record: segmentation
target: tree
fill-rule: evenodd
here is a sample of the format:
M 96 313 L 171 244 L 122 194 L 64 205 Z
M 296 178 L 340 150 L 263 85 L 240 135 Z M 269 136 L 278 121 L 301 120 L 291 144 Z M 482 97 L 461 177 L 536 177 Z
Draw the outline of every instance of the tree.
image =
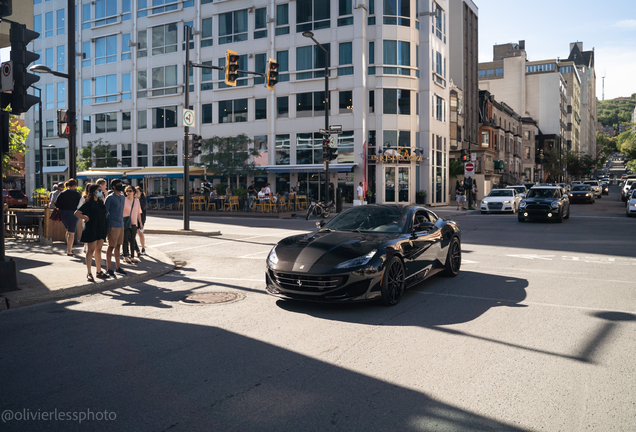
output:
M 27 127 L 21 126 L 17 123 L 16 116 L 11 115 L 9 120 L 10 124 L 9 133 L 9 152 L 4 154 L 3 153 L 2 170 L 2 177 L 4 178 L 13 173 L 19 173 L 21 170 L 10 163 L 17 160 L 14 156 L 16 154 L 26 155 L 27 149 L 26 140 L 30 131 Z
M 77 162 L 77 169 L 80 171 L 85 171 L 92 167 L 97 168 L 117 167 L 120 161 L 112 155 L 112 150 L 109 142 L 99 138 L 98 140 L 92 141 L 88 141 L 86 146 L 82 147 L 78 153 Z
M 616 138 L 607 136 L 597 132 L 596 136 L 596 140 L 597 144 L 601 146 L 601 152 L 606 155 L 609 155 L 619 150 L 620 146 L 617 146 L 617 142 Z
M 261 173 L 262 171 L 254 162 L 249 160 L 250 156 L 255 157 L 259 156 L 260 152 L 251 145 L 254 142 L 245 134 L 241 134 L 233 137 L 221 137 L 215 136 L 209 139 L 203 140 L 203 151 L 201 157 L 201 165 L 206 167 L 210 173 L 227 178 L 240 175 L 252 175 Z

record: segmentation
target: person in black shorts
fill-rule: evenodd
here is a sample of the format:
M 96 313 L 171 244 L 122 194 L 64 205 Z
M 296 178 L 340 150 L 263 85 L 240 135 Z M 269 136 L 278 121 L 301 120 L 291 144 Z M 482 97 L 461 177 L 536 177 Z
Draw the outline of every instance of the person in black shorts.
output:
M 91 270 L 92 258 L 94 253 L 95 257 L 96 277 L 102 279 L 106 279 L 109 277 L 101 268 L 101 252 L 103 243 L 107 236 L 107 229 L 106 210 L 103 201 L 99 198 L 103 198 L 103 192 L 99 184 L 94 184 L 89 187 L 86 194 L 86 201 L 74 214 L 76 217 L 85 221 L 85 226 L 82 232 L 81 241 L 87 244 L 86 262 L 87 270 L 87 277 L 88 281 L 95 282 Z
M 137 186 L 135 189 L 135 196 L 139 201 L 141 209 L 141 219 L 142 225 L 144 228 L 146 223 L 147 207 L 147 202 L 146 197 L 141 187 Z M 140 251 L 135 238 L 135 249 L 139 255 L 146 255 L 145 248 L 145 238 L 143 228 L 136 231 L 139 236 L 141 247 L 141 251 Z
M 75 215 L 81 196 L 79 192 L 77 192 L 77 181 L 74 179 L 69 179 L 65 184 L 66 189 L 58 195 L 55 206 L 59 210 L 61 220 L 64 225 L 66 230 L 67 256 L 73 256 L 72 247 L 74 243 L 75 233 L 79 221 Z

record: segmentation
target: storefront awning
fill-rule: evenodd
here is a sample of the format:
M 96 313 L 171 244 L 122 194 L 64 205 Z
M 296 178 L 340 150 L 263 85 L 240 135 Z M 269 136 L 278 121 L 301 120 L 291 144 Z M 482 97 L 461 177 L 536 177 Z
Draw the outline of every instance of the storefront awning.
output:
M 318 173 L 325 172 L 324 164 L 316 165 L 300 165 L 271 165 L 261 166 L 259 167 L 273 173 Z M 338 164 L 330 164 L 329 169 L 330 172 L 352 172 L 354 167 L 358 165 L 355 163 L 342 163 Z
M 120 169 L 116 170 L 90 170 L 77 173 L 77 179 L 100 179 L 98 178 L 110 179 L 123 178 L 124 173 L 128 174 L 137 170 L 136 168 L 131 168 L 124 170 Z
M 43 173 L 61 173 L 65 172 L 68 168 L 68 166 L 45 166 L 43 170 Z
M 184 167 L 167 167 L 165 168 L 143 168 L 127 174 L 127 179 L 141 179 L 164 178 L 183 178 L 184 172 Z M 202 167 L 189 167 L 190 180 L 205 174 L 205 169 Z

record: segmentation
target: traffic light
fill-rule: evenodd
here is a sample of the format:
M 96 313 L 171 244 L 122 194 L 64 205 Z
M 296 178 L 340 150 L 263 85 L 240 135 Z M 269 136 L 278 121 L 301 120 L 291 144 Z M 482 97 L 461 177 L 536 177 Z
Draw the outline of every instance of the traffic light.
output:
M 325 138 L 324 140 L 323 138 L 323 160 L 327 161 L 328 159 L 329 154 L 328 149 L 330 148 L 329 145 L 329 139 Z
M 225 77 L 225 83 L 230 86 L 236 86 L 236 81 L 238 77 L 238 71 L 239 67 L 238 63 L 239 59 L 239 55 L 235 52 L 227 49 L 226 54 Z
M 277 82 L 277 79 L 279 63 L 275 62 L 271 57 L 268 62 L 267 68 L 266 81 L 266 87 L 270 90 L 274 90 L 274 87 Z
M 28 88 L 33 84 L 39 81 L 40 78 L 36 75 L 27 72 L 29 64 L 39 59 L 40 55 L 27 51 L 27 47 L 30 42 L 41 35 L 33 30 L 26 29 L 26 25 L 12 22 L 10 30 L 11 51 L 10 56 L 13 66 L 14 88 L 11 94 L 10 99 L 11 109 L 13 114 L 19 114 L 27 112 L 31 107 L 40 101 L 40 98 L 27 93 Z
M 192 135 L 192 157 L 196 157 L 202 154 L 202 144 L 201 139 L 202 141 L 202 135 L 198 135 L 194 134 L 196 135 Z
M 467 153 L 466 155 L 466 150 L 462 149 L 461 152 L 461 161 L 463 162 L 467 162 L 468 160 Z
M 0 17 L 5 18 L 12 15 L 12 0 L 0 0 Z
M 328 146 L 328 155 L 327 160 L 332 161 L 332 160 L 336 160 L 338 156 L 338 148 Z
M 70 128 L 68 118 L 68 111 L 64 109 L 57 109 L 57 119 L 58 137 L 63 138 L 70 138 Z

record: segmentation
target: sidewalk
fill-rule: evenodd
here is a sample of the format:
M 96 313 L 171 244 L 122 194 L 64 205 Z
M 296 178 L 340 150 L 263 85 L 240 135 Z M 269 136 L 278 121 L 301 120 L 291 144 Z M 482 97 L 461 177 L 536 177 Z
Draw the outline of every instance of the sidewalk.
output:
M 66 244 L 59 242 L 48 244 L 5 239 L 6 260 L 12 259 L 17 262 L 19 290 L 0 294 L 0 310 L 96 292 L 113 289 L 154 278 L 169 272 L 176 267 L 167 255 L 157 249 L 146 248 L 147 256 L 143 256 L 137 265 L 121 264 L 121 268 L 129 274 L 103 280 L 95 278 L 95 282 L 87 282 L 86 275 L 85 255 L 82 246 L 74 247 L 74 257 L 66 257 Z M 105 261 L 106 247 L 104 247 L 102 253 L 103 267 Z M 114 268 L 114 257 L 112 259 L 112 268 Z M 94 265 L 92 273 L 95 277 Z

